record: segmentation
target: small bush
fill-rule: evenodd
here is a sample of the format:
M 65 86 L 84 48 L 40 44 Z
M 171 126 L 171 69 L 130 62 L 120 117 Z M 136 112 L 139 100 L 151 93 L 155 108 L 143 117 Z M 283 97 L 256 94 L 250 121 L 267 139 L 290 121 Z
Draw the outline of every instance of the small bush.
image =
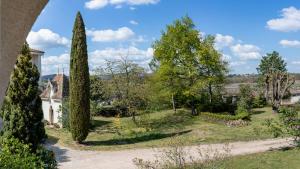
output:
M 272 119 L 267 119 L 265 123 L 269 128 L 269 131 L 276 137 L 287 135 L 294 137 L 294 140 L 297 145 L 300 146 L 300 118 L 298 112 L 294 110 L 296 109 L 290 108 L 282 108 L 284 109 L 280 109 L 279 114 L 280 112 L 280 120 L 278 121 L 276 121 Z
M 57 162 L 56 164 L 54 153 L 51 151 L 47 150 L 41 146 L 37 148 L 36 152 L 32 152 L 30 145 L 24 144 L 18 140 L 16 139 L 8 139 L 4 138 L 6 139 L 1 140 L 0 162 L 0 168 L 3 169 L 56 169 L 57 167 Z
M 119 106 L 114 106 L 111 105 L 107 106 L 102 106 L 97 108 L 97 112 L 93 114 L 95 115 L 93 116 L 98 116 L 111 117 L 115 117 L 119 115 L 121 117 L 129 117 L 130 115 L 129 111 L 127 107 Z
M 204 112 L 200 114 L 205 118 L 209 120 L 217 121 L 228 122 L 226 121 L 242 120 L 249 120 L 249 113 L 243 112 L 238 113 L 237 115 L 232 115 L 220 114 L 214 113 Z
M 229 157 L 230 151 L 230 147 L 226 145 L 220 150 L 215 149 L 212 147 L 203 147 L 199 146 L 197 149 L 196 155 L 191 155 L 191 150 L 185 147 L 184 146 L 184 140 L 174 137 L 169 143 L 169 148 L 164 149 L 156 155 L 157 160 L 153 161 L 146 161 L 142 159 L 135 158 L 133 161 L 135 165 L 136 165 L 138 169 L 182 169 L 195 168 L 191 166 L 196 166 L 196 168 L 201 169 L 208 168 L 206 169 L 219 168 L 223 165 L 215 162 L 224 160 Z

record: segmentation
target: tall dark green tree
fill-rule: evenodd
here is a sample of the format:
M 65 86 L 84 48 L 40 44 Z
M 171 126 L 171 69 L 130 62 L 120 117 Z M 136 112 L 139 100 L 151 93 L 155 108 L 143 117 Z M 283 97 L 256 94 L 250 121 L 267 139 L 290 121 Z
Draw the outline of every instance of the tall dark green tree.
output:
M 90 123 L 90 81 L 89 76 L 88 57 L 87 48 L 85 27 L 84 22 L 80 13 L 78 11 L 76 18 L 73 30 L 72 44 L 71 49 L 70 72 L 70 119 L 69 117 L 70 123 L 70 130 L 72 134 L 73 140 L 79 143 L 85 140 L 88 135 Z
M 45 131 L 43 121 L 43 115 L 41 98 L 39 97 L 39 93 L 38 84 L 40 75 L 37 68 L 31 61 L 30 49 L 27 43 L 25 43 L 22 48 L 21 53 L 18 58 L 16 63 L 15 68 L 10 78 L 10 83 L 8 88 L 7 93 L 5 104 L 3 108 L 3 121 L 4 121 L 2 133 L 3 136 L 9 138 L 14 137 L 27 144 L 31 144 L 34 150 L 42 141 L 45 137 Z

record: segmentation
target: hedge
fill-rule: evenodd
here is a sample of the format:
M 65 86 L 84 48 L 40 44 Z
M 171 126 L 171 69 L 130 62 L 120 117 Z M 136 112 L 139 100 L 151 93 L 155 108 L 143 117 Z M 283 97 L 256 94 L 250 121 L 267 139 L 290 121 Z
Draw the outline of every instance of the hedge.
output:
M 206 112 L 202 112 L 201 115 L 202 116 L 210 120 L 224 121 L 228 121 L 241 120 L 239 119 L 244 120 L 248 120 L 250 119 L 249 115 L 250 114 L 246 112 L 240 113 L 236 115 L 229 115 L 213 113 Z

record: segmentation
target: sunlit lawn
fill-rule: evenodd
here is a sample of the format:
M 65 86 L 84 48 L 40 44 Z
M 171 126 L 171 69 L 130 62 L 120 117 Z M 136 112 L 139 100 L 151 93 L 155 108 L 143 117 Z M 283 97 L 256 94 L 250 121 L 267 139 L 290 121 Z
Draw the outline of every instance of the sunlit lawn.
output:
M 82 149 L 97 150 L 114 150 L 134 148 L 145 148 L 166 146 L 171 139 L 176 135 L 182 139 L 186 145 L 190 145 L 202 143 L 213 143 L 239 141 L 245 141 L 259 139 L 271 138 L 273 136 L 267 131 L 267 127 L 263 124 L 266 119 L 273 118 L 277 118 L 277 115 L 272 113 L 270 108 L 264 108 L 260 109 L 255 109 L 250 124 L 242 127 L 229 127 L 222 123 L 210 122 L 205 120 L 201 116 L 191 117 L 189 111 L 183 109 L 180 113 L 174 114 L 172 110 L 157 112 L 153 113 L 147 116 L 137 117 L 137 122 L 144 121 L 143 125 L 139 126 L 134 124 L 131 118 L 113 118 L 95 117 L 93 122 L 95 127 L 90 133 L 86 141 L 86 146 L 79 146 L 73 143 L 70 133 L 65 130 L 53 129 L 47 128 L 47 133 L 50 137 L 50 140 L 58 140 L 60 144 L 70 147 Z
M 217 162 L 218 169 L 299 169 L 300 167 L 300 151 L 299 147 L 294 149 L 288 150 L 281 150 L 271 151 L 263 153 L 260 153 L 248 155 L 232 157 L 223 161 L 221 161 Z M 197 165 L 196 165 L 188 169 L 197 169 Z

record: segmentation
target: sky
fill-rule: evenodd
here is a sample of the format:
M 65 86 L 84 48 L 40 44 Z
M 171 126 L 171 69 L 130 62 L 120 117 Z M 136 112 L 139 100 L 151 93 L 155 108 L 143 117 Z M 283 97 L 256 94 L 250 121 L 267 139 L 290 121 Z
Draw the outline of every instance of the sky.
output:
M 217 38 L 215 46 L 222 54 L 224 59 L 228 61 L 231 74 L 239 74 L 256 73 L 256 69 L 262 56 L 273 51 L 278 51 L 287 63 L 289 72 L 300 73 L 300 0 L 244 0 L 240 1 L 236 0 L 78 0 L 74 1 L 66 0 L 50 0 L 49 2 L 38 18 L 27 38 L 29 44 L 32 48 L 46 51 L 42 59 L 42 75 L 53 74 L 63 70 L 67 75 L 69 70 L 70 50 L 72 35 L 72 31 L 76 13 L 80 11 L 84 19 L 86 28 L 89 58 L 89 65 L 90 71 L 104 65 L 107 60 L 117 60 L 127 55 L 129 60 L 138 64 L 149 70 L 148 64 L 151 60 L 153 56 L 153 50 L 152 45 L 154 41 L 160 39 L 162 31 L 166 30 L 166 25 L 171 24 L 176 20 L 188 15 L 194 22 L 197 28 L 204 36 L 209 35 L 213 35 Z

